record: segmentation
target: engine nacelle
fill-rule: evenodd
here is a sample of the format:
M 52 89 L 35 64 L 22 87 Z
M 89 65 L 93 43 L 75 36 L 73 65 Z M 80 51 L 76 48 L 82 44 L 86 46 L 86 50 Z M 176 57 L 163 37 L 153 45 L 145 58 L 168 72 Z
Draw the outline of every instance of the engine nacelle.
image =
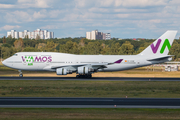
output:
M 61 68 L 57 68 L 56 70 L 56 74 L 59 75 L 67 75 L 67 69 Z
M 94 71 L 94 69 L 88 67 L 82 66 L 84 67 L 78 67 L 78 74 L 88 74 Z

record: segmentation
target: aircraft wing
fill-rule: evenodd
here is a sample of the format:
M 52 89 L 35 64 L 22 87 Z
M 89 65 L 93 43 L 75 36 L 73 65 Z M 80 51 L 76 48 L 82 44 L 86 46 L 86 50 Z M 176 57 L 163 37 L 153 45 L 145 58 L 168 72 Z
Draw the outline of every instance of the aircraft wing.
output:
M 52 69 L 62 68 L 67 67 L 79 67 L 87 65 L 85 64 L 80 64 L 76 65 L 69 65 L 57 66 L 51 66 Z
M 64 68 L 69 68 L 67 67 L 72 68 L 70 67 L 77 68 L 82 66 L 86 66 L 94 68 L 94 69 L 107 68 L 106 65 L 114 64 L 112 63 L 97 63 L 95 64 L 82 64 L 70 65 L 56 66 L 52 66 L 51 69 Z
M 107 65 L 116 64 L 120 64 L 123 60 L 124 59 L 120 59 L 116 61 L 111 63 L 106 63 L 108 62 L 104 63 L 94 63 L 80 64 L 70 65 L 56 66 L 51 66 L 51 69 L 64 68 L 75 69 L 75 71 L 78 67 L 85 66 L 98 70 L 97 69 L 107 68 Z

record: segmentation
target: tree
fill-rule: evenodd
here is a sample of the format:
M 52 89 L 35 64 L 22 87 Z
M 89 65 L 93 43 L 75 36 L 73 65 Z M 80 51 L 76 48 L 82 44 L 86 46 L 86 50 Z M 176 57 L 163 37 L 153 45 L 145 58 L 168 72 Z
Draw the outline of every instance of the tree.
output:
M 40 51 L 45 51 L 46 45 L 45 43 L 39 43 L 38 46 L 37 44 L 35 48 L 39 50 Z
M 24 39 L 29 39 L 29 36 L 27 35 L 25 35 Z
M 3 44 L 7 43 L 6 42 L 6 37 L 4 35 L 3 40 Z
M 28 40 L 24 40 L 24 47 L 34 47 L 39 46 L 37 45 L 43 41 L 37 40 L 39 41 L 35 40 L 31 40 L 27 39 Z
M 82 38 L 79 44 L 83 47 L 85 46 L 85 38 Z
M 116 55 L 120 54 L 120 44 L 118 43 L 114 43 L 111 45 L 110 54 L 112 55 Z
M 52 41 L 48 41 L 46 46 L 45 49 L 46 52 L 55 52 L 56 50 L 56 48 L 57 44 L 56 44 Z
M 134 52 L 134 48 L 133 50 L 134 46 L 128 41 L 124 42 L 126 43 L 123 43 L 120 49 L 120 53 L 123 55 L 132 55 Z
M 179 45 L 177 41 L 174 41 L 169 53 L 170 55 L 174 55 L 173 58 L 173 60 L 178 60 L 178 59 L 180 56 L 180 43 Z
M 109 55 L 111 51 L 110 50 L 109 46 L 104 44 L 103 42 L 102 47 L 103 47 L 101 53 L 101 54 L 105 55 Z
M 40 37 L 37 33 L 36 38 L 37 41 L 38 39 L 39 41 Z
M 37 49 L 33 47 L 27 47 L 22 51 L 25 52 L 38 52 L 38 49 Z
M 5 59 L 11 56 L 18 51 L 14 50 L 16 49 L 12 47 L 10 48 L 6 47 L 2 47 L 2 55 L 3 59 Z
M 12 39 L 12 36 L 10 35 L 9 34 L 8 38 Z
M 71 41 L 67 41 L 69 42 L 65 42 L 67 43 L 63 45 L 60 45 L 60 52 L 65 53 L 72 53 L 72 51 L 74 43 Z
M 146 47 L 139 47 L 139 51 L 138 49 L 137 53 L 141 53 Z
M 10 48 L 12 46 L 10 44 L 6 43 L 2 45 L 2 47 L 6 47 Z
M 99 41 L 95 41 L 97 42 L 89 42 L 87 46 L 86 44 L 85 50 L 85 54 L 95 55 L 100 54 L 103 47 L 101 45 Z
M 19 38 L 19 40 L 17 40 L 14 42 L 14 46 L 18 51 L 22 51 L 23 47 L 24 47 L 24 43 L 22 38 Z
M 80 50 L 78 45 L 75 41 L 73 44 L 73 48 L 72 48 L 70 53 L 75 54 L 80 54 Z

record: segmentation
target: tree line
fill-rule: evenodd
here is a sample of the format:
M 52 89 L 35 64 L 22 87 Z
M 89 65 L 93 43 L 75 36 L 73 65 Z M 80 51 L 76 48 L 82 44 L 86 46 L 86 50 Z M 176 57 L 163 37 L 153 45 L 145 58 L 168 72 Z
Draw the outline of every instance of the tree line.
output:
M 27 38 L 23 39 L 21 38 L 17 39 L 9 37 L 8 38 L 4 37 L 0 39 L 0 49 L 2 56 L 3 59 L 7 58 L 13 55 L 14 53 L 19 52 L 58 52 L 74 54 L 79 54 L 84 55 L 82 54 L 88 55 L 88 54 L 92 55 L 96 55 L 100 54 L 105 55 L 132 55 L 137 54 L 141 52 L 155 40 L 149 39 L 135 41 L 130 39 L 117 40 L 115 39 L 109 40 L 88 40 L 84 38 L 68 38 L 56 39 L 58 38 L 45 40 L 41 39 L 32 39 L 32 40 Z M 175 40 L 171 48 L 170 53 L 172 55 L 176 55 L 172 58 L 177 61 L 180 56 L 180 42 L 179 40 Z

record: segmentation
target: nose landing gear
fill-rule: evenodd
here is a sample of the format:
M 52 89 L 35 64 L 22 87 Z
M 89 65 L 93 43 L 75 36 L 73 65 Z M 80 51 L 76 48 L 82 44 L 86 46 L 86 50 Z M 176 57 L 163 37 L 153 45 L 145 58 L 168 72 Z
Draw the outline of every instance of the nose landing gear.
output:
M 18 70 L 19 74 L 19 77 L 23 77 L 23 75 L 21 71 L 22 70 Z

